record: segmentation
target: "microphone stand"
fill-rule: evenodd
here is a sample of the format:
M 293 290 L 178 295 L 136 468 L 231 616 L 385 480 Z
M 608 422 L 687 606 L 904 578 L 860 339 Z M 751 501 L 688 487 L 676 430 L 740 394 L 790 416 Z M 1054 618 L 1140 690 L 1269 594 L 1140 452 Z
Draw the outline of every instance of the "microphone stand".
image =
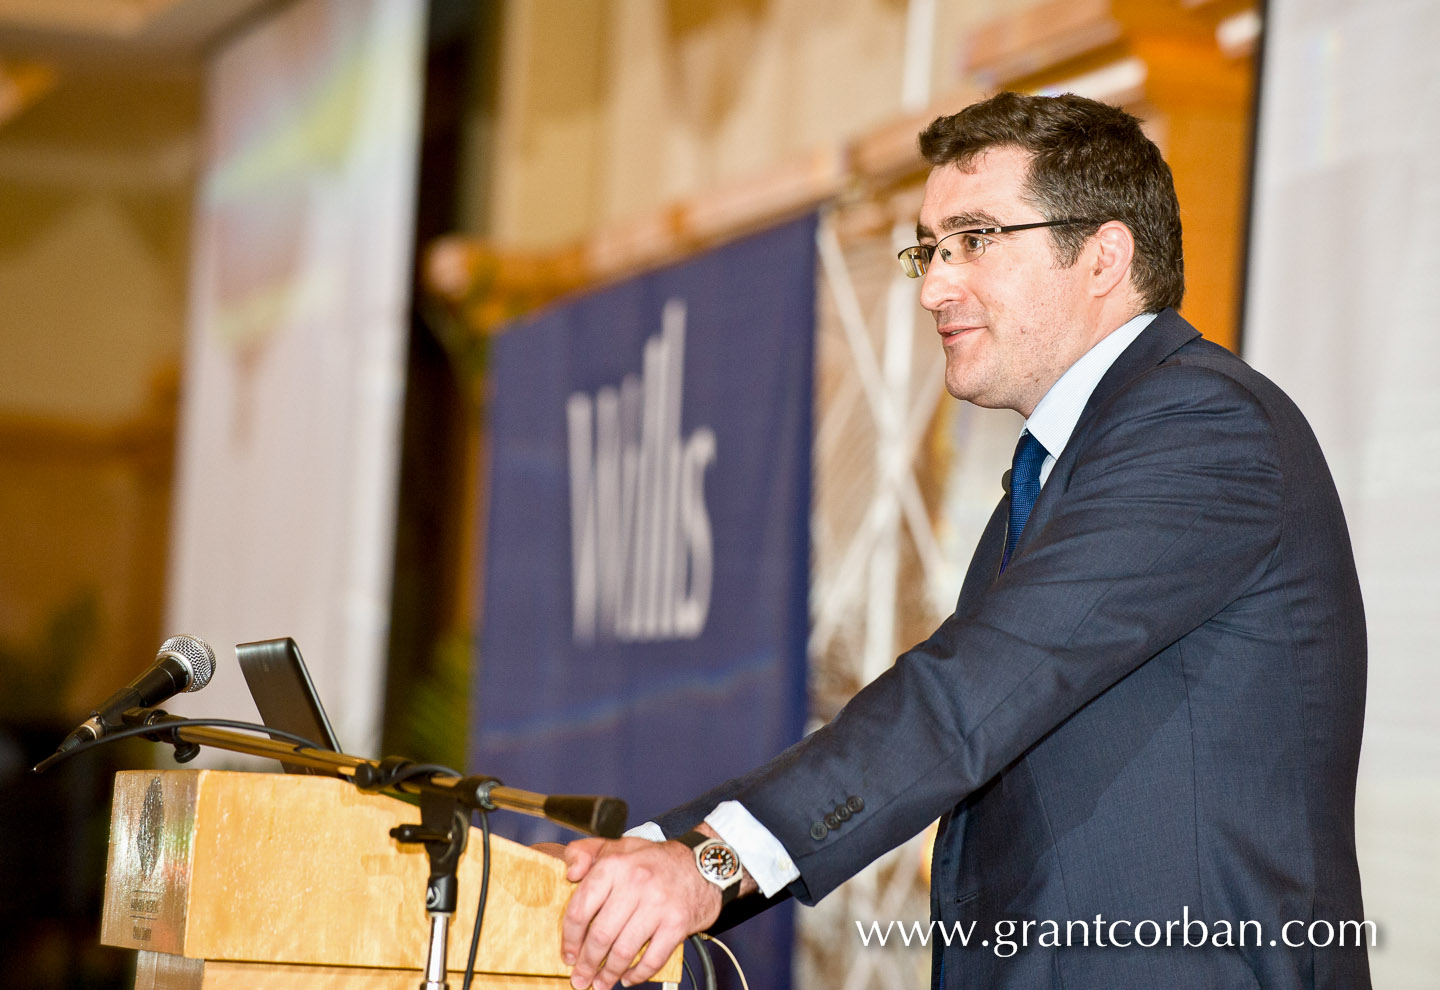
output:
M 388 757 L 378 761 L 213 727 L 190 724 L 189 720 L 157 710 L 134 710 L 124 713 L 123 720 L 132 726 L 153 728 L 146 738 L 175 746 L 177 760 L 183 762 L 194 757 L 202 745 L 308 768 L 349 782 L 366 793 L 387 790 L 420 796 L 421 824 L 396 826 L 388 833 L 400 843 L 424 845 L 432 868 L 427 882 L 426 907 L 431 922 L 428 955 L 421 990 L 446 990 L 447 954 L 449 926 L 457 906 L 458 884 L 456 873 L 468 836 L 469 812 L 504 809 L 546 819 L 587 834 L 615 839 L 622 833 L 628 809 L 624 801 L 611 797 L 583 795 L 546 795 L 504 786 L 497 778 L 481 775 L 456 776 L 401 757 Z
M 412 795 L 433 794 L 454 799 L 462 808 L 484 811 L 502 809 L 546 819 L 583 834 L 618 839 L 624 829 L 629 807 L 619 798 L 591 795 L 547 795 L 505 786 L 497 778 L 481 775 L 460 776 L 427 771 L 417 776 L 406 776 L 408 769 L 423 766 L 401 757 L 387 757 L 380 761 L 206 726 L 190 725 L 189 720 L 157 710 L 126 712 L 126 724 L 154 727 L 155 732 L 146 737 L 185 750 L 186 744 L 211 747 L 275 760 L 286 764 L 302 766 L 348 781 L 363 791 L 391 790 Z

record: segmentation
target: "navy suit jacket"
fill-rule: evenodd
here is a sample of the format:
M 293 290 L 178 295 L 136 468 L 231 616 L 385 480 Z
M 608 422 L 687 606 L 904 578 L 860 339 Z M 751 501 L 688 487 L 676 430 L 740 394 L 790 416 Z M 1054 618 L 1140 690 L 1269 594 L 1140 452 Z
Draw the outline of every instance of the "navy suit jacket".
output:
M 1277 387 L 1167 309 L 1150 324 L 1101 379 L 1043 489 L 1008 568 L 999 574 L 1008 504 L 1002 498 L 975 552 L 954 615 L 854 698 L 834 720 L 764 766 L 660 818 L 667 835 L 685 830 L 725 797 L 737 799 L 784 844 L 801 874 L 787 892 L 811 904 L 884 852 L 941 818 L 932 871 L 932 916 L 946 926 L 973 927 L 968 945 L 937 943 L 933 979 L 948 988 L 1368 988 L 1366 949 L 1285 945 L 1341 925 L 1364 919 L 1354 844 L 1354 791 L 1363 717 L 1366 647 L 1361 597 L 1339 498 L 1314 436 L 1296 407 Z M 1153 949 L 1113 945 L 1156 937 Z M 742 912 L 764 904 L 757 898 L 735 902 Z

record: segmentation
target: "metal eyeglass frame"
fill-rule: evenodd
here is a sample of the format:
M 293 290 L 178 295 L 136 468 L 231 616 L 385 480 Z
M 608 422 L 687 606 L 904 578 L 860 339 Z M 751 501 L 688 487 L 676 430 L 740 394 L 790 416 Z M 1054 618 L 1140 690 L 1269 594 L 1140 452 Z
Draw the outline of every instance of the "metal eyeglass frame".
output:
M 963 264 L 972 262 L 983 256 L 988 240 L 986 235 L 1004 234 L 1030 229 L 1080 224 L 1097 224 L 1101 221 L 1082 218 L 1067 219 L 975 228 L 952 232 L 939 239 L 934 245 L 915 245 L 902 249 L 897 256 L 906 275 L 911 278 L 921 278 L 925 273 L 931 260 L 944 242 L 954 237 L 977 236 L 978 246 L 972 251 L 961 251 L 965 256 L 957 260 L 951 260 L 942 253 L 941 260 L 947 264 Z

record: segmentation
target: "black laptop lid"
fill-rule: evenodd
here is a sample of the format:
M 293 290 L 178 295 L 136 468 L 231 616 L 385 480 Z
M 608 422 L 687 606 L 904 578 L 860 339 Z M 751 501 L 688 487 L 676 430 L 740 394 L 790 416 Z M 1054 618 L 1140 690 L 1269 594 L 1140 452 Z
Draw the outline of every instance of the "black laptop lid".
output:
M 236 648 L 238 662 L 262 720 L 266 726 L 295 734 L 312 741 L 320 748 L 340 752 L 339 744 L 294 640 L 288 637 L 238 644 Z M 286 772 L 323 774 L 323 771 L 283 763 Z

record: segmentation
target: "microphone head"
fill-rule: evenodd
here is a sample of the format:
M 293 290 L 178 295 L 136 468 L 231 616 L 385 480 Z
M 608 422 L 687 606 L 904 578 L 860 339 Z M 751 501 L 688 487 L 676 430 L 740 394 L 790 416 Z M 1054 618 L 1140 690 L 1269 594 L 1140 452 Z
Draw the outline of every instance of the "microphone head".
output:
M 185 665 L 191 674 L 184 692 L 195 692 L 206 686 L 213 676 L 216 660 L 213 649 L 201 639 L 187 635 L 177 635 L 169 638 L 162 644 L 158 656 L 173 655 Z

